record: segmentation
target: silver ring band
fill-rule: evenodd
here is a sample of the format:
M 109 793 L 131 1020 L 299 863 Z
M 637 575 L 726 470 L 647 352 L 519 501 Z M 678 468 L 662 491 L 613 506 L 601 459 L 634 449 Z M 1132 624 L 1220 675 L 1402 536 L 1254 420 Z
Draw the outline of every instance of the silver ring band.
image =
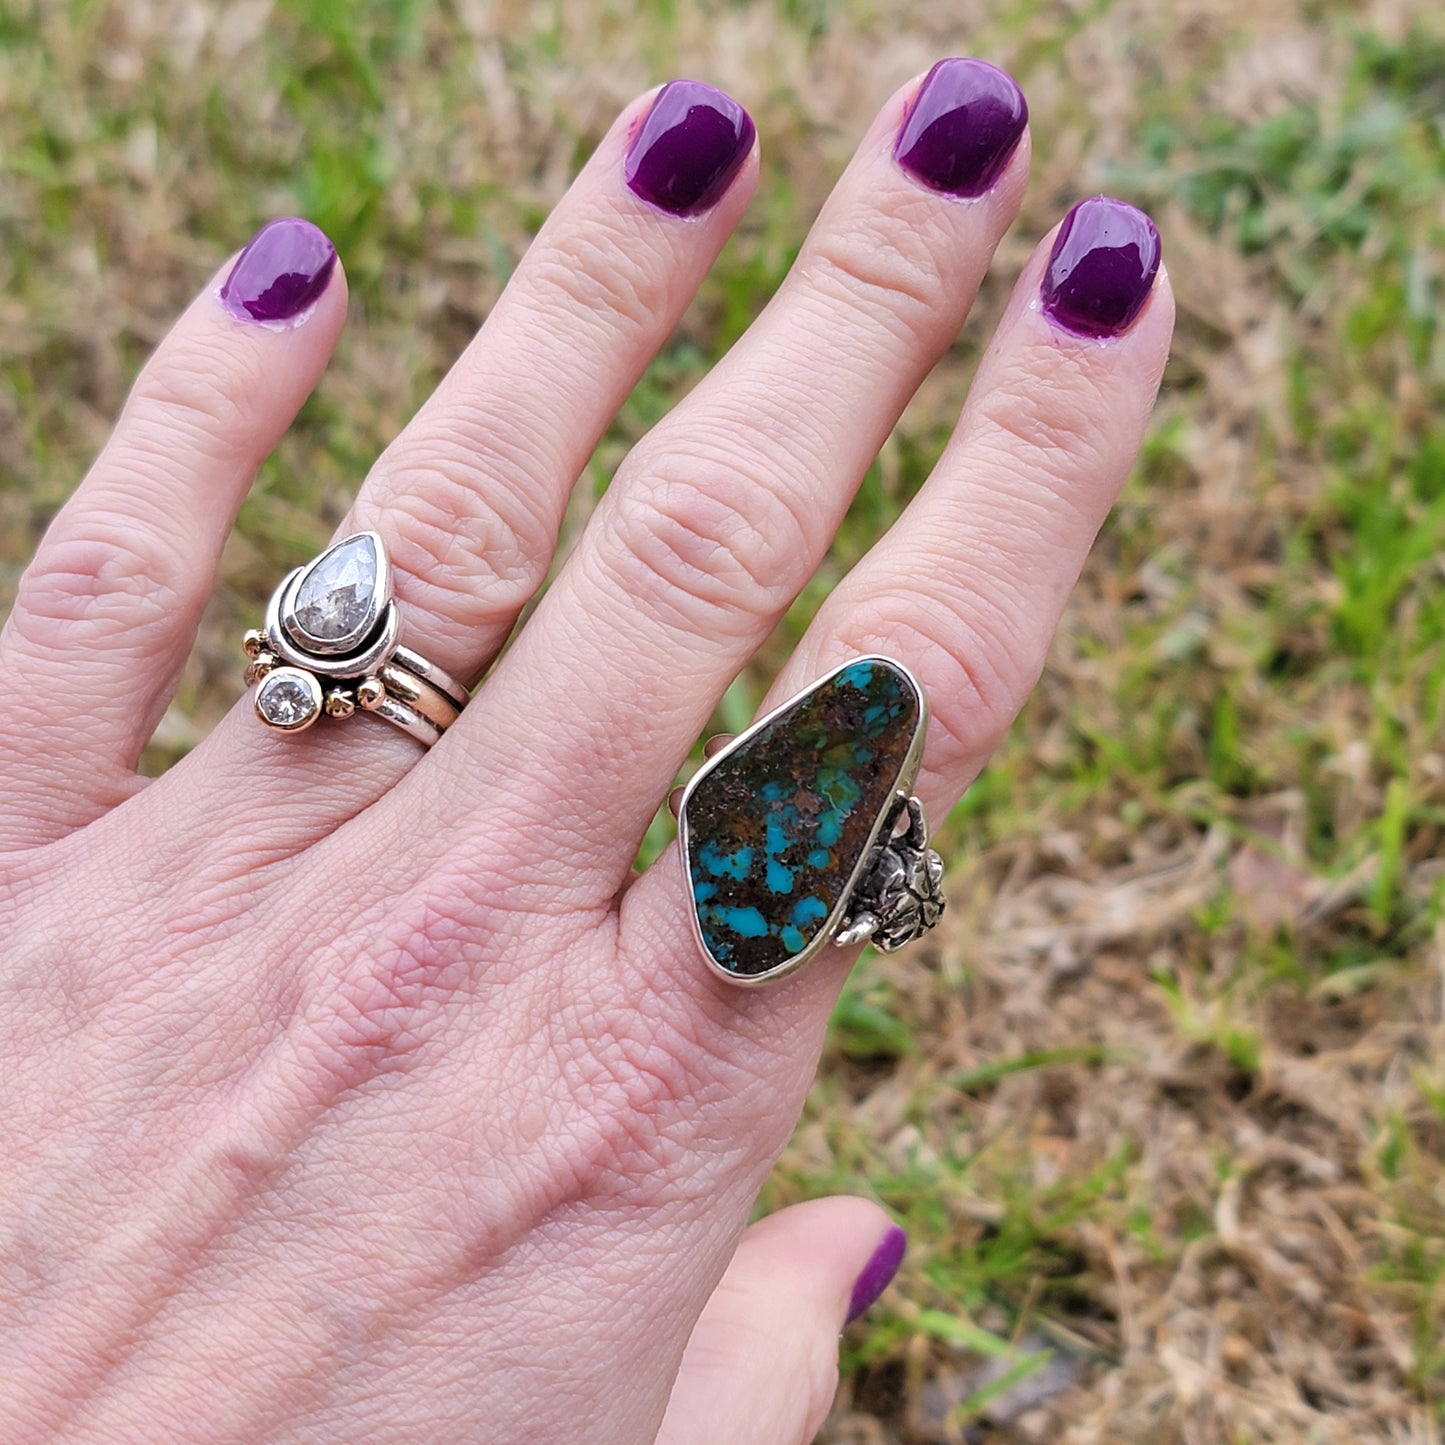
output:
M 395 659 L 378 669 L 376 675 L 391 698 L 410 707 L 443 731 L 455 721 L 461 710 L 452 699 L 431 683 L 424 680 L 414 672 L 400 665 Z
M 383 719 L 404 731 L 428 748 L 438 740 L 444 730 L 411 707 L 387 695 L 373 711 L 374 715 Z
M 392 655 L 391 662 L 430 684 L 449 699 L 459 711 L 466 706 L 469 696 L 465 687 L 438 665 L 422 657 L 411 649 L 398 645 Z

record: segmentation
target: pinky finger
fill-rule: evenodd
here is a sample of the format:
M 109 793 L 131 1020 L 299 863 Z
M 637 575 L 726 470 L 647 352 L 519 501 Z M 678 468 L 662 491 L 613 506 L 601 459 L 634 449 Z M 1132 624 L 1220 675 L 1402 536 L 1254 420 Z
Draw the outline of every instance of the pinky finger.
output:
M 291 422 L 328 360 L 345 315 L 345 288 L 330 241 L 312 225 L 290 217 L 264 226 L 233 265 L 195 301 L 142 370 L 111 438 L 80 487 L 56 517 L 23 578 L 0 645 L 0 846 L 42 843 L 89 821 L 133 791 L 135 763 L 169 699 L 211 589 L 221 548 L 257 468 Z
M 810 1445 L 831 1406 L 837 1382 L 838 1336 L 845 1323 L 868 1307 L 892 1278 L 903 1255 L 904 1237 L 877 1206 L 860 1199 L 840 1196 L 796 1205 L 760 1221 L 745 1232 L 731 1264 L 700 1317 L 687 1346 L 656 1445 Z

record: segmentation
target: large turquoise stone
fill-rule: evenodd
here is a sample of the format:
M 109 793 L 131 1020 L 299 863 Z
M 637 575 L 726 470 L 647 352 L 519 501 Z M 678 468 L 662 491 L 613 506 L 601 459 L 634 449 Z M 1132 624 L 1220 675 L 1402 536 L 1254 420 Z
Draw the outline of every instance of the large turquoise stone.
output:
M 751 981 L 787 972 L 819 947 L 835 926 L 847 890 L 903 788 L 911 787 L 925 708 L 910 675 L 884 658 L 864 658 L 846 665 L 791 701 L 782 711 L 742 737 L 703 768 L 689 786 L 679 822 L 700 937 L 709 958 L 727 974 Z

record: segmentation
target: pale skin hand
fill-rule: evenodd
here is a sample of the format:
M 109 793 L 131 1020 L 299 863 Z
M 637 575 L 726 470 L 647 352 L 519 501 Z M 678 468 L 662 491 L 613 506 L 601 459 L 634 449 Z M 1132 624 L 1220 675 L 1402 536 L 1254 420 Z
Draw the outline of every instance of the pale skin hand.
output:
M 676 851 L 629 884 L 635 844 L 723 690 L 815 567 L 864 471 L 913 390 L 956 333 L 1027 179 L 1027 137 L 992 190 L 966 203 L 924 189 L 898 169 L 890 147 L 917 80 L 893 97 L 869 131 L 778 297 L 721 366 L 632 452 L 558 580 L 458 725 L 430 755 L 371 719 L 284 739 L 263 730 L 244 701 L 186 762 L 144 788 L 133 768 L 192 639 L 221 545 L 250 479 L 325 365 L 346 310 L 340 268 L 302 324 L 267 329 L 233 320 L 208 286 L 144 370 L 112 440 L 41 546 L 0 643 L 0 1119 L 0 1441 L 456 1441 L 802 1445 L 826 1412 L 848 1293 L 889 1223 L 869 1202 L 835 1198 L 783 1213 L 739 1237 L 757 1190 L 797 1116 L 849 956 L 831 954 L 772 991 L 743 993 L 711 978 L 697 958 Z M 612 414 L 675 321 L 752 194 L 755 153 L 711 212 L 685 221 L 643 204 L 622 185 L 622 157 L 646 96 L 621 117 L 527 255 L 478 339 L 366 481 L 343 531 L 372 525 L 387 539 L 412 645 L 455 673 L 477 676 L 546 572 L 567 493 Z M 920 677 L 934 710 L 918 794 L 938 818 L 974 777 L 1032 687 L 1068 591 L 1137 449 L 1166 355 L 1173 307 L 1163 272 L 1133 326 L 1103 342 L 1068 334 L 1038 307 L 1049 237 L 1026 268 L 935 476 L 899 522 L 831 596 L 771 696 L 774 703 L 855 652 L 885 652 Z

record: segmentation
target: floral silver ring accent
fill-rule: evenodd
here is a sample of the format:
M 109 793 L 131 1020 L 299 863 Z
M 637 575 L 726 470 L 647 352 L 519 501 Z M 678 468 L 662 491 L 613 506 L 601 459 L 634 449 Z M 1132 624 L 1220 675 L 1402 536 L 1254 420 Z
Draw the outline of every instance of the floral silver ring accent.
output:
M 883 656 L 864 656 L 842 665 L 765 716 L 710 756 L 688 783 L 678 808 L 680 844 L 688 876 L 695 933 L 708 967 L 731 982 L 748 985 L 772 982 L 794 972 L 831 943 L 844 947 L 866 941 L 889 953 L 932 929 L 944 910 L 942 858 L 929 847 L 923 808 L 912 790 L 920 765 L 928 712 L 922 689 L 905 667 Z
M 340 720 L 365 711 L 390 723 L 430 748 L 466 706 L 468 691 L 446 671 L 400 643 L 401 613 L 392 593 L 391 569 L 381 536 L 365 530 L 342 539 L 281 581 L 268 604 L 263 628 L 247 631 L 242 646 L 249 660 L 244 680 L 255 687 L 253 705 L 262 724 L 284 733 L 302 733 L 324 716 Z

